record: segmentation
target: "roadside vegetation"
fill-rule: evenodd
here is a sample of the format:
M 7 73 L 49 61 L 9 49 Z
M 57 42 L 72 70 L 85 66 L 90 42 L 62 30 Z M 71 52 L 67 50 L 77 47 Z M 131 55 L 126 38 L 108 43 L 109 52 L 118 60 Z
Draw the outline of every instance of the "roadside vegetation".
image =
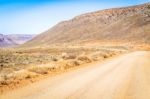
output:
M 24 49 L 20 48 L 16 49 L 0 49 L 0 91 L 2 91 L 3 87 L 7 86 L 13 83 L 17 84 L 18 83 L 22 80 L 29 79 L 48 74 L 51 72 L 59 71 L 63 71 L 67 69 L 79 66 L 83 64 L 90 63 L 96 61 L 101 61 L 108 58 L 118 54 L 123 53 L 127 51 L 126 48 L 122 47 L 88 47 L 82 46 L 65 47 L 67 46 L 63 47 L 55 46 L 56 47 L 42 48 L 33 48 L 27 49 L 29 48 Z

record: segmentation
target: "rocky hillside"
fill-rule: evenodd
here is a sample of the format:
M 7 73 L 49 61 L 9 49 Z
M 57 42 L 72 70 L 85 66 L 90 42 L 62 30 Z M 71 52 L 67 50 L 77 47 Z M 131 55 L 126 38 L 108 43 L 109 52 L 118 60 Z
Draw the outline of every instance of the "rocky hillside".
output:
M 22 44 L 32 39 L 35 35 L 30 35 L 16 34 L 6 35 L 0 34 L 0 47 L 14 47 L 18 45 Z
M 48 45 L 54 43 L 60 43 L 65 42 L 63 43 L 73 42 L 78 43 L 84 41 L 89 41 L 93 40 L 102 41 L 113 41 L 136 42 L 149 43 L 150 45 L 150 15 L 149 17 L 150 9 L 150 3 L 146 3 L 146 4 L 139 5 L 127 7 L 119 8 L 108 9 L 90 13 L 84 14 L 76 17 L 70 20 L 62 22 L 45 32 L 39 35 L 30 41 L 23 45 L 24 46 L 37 46 Z

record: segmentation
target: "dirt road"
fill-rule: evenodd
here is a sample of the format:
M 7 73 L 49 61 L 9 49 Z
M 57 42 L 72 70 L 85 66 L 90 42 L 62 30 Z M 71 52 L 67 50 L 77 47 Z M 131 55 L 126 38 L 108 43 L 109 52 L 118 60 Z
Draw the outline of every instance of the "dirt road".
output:
M 0 99 L 150 99 L 150 52 L 142 51 L 138 51 L 140 52 L 134 52 L 124 55 L 118 57 L 113 59 L 108 60 L 102 63 L 98 63 L 92 66 L 90 66 L 69 72 L 64 74 L 49 78 L 44 80 L 27 86 L 13 91 L 0 96 Z

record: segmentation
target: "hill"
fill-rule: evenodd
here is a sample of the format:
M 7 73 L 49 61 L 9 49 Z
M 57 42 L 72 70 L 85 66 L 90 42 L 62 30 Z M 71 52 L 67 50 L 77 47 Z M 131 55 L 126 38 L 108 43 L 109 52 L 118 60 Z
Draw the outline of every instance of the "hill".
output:
M 47 31 L 39 35 L 30 41 L 22 45 L 27 47 L 34 46 L 40 46 L 59 43 L 69 43 L 67 42 L 79 43 L 87 41 L 87 42 L 92 41 L 107 41 L 112 42 L 110 41 L 125 42 L 133 42 L 137 43 L 137 42 L 150 44 L 150 18 L 149 13 L 150 7 L 150 3 L 146 3 L 146 4 L 139 5 L 127 7 L 119 8 L 108 9 L 94 12 L 81 15 L 74 18 L 70 20 L 61 22 Z
M 0 47 L 12 47 L 17 45 L 12 39 L 7 37 L 6 35 L 0 34 Z
M 30 35 L 16 34 L 6 35 L 0 34 L 0 47 L 16 47 L 16 46 L 24 43 L 28 41 L 34 37 L 36 35 Z
M 27 34 L 10 34 L 12 35 L 8 35 L 6 36 L 12 39 L 14 39 L 12 40 L 18 44 L 23 44 L 28 41 L 35 37 L 35 35 Z

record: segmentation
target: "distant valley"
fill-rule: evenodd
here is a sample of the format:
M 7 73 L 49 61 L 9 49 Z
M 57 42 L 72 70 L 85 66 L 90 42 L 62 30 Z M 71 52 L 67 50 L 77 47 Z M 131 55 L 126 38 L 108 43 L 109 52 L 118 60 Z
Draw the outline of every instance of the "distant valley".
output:
M 34 37 L 36 36 L 34 35 L 30 35 L 18 34 L 14 34 L 8 35 L 0 34 L 0 47 L 14 47 L 18 45 L 22 44 L 30 40 Z

